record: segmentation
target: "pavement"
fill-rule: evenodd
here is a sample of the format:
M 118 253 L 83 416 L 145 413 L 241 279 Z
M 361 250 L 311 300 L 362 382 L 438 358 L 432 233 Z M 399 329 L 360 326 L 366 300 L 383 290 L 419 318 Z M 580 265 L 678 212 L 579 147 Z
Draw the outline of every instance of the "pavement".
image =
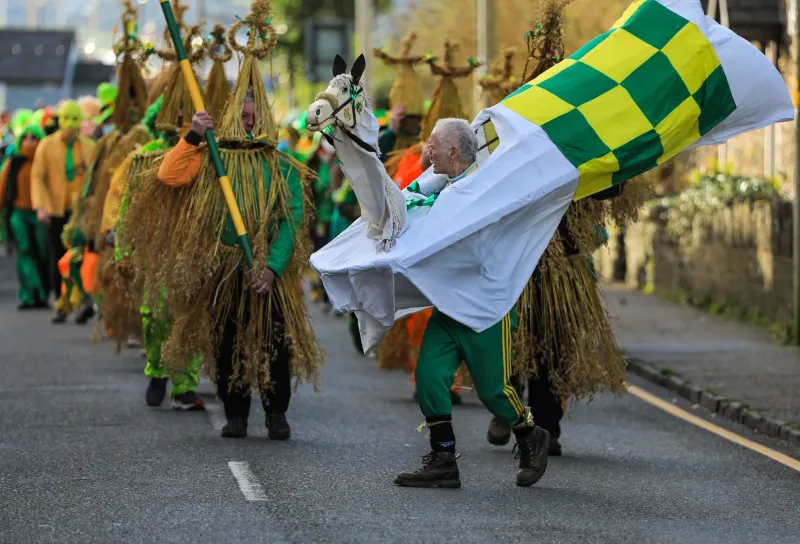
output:
M 17 313 L 13 269 L 0 259 L 0 543 L 186 542 L 353 543 L 395 542 L 696 543 L 795 543 L 800 532 L 800 472 L 691 424 L 633 395 L 600 397 L 578 408 L 563 426 L 564 457 L 551 458 L 544 478 L 533 488 L 517 488 L 514 482 L 516 464 L 509 446 L 493 448 L 484 439 L 490 416 L 471 393 L 454 412 L 463 488 L 456 490 L 398 488 L 391 483 L 397 471 L 417 466 L 428 442 L 415 428 L 423 419 L 413 400 L 409 375 L 381 373 L 372 359 L 357 354 L 351 346 L 345 320 L 313 311 L 315 330 L 328 355 L 320 394 L 300 386 L 288 414 L 294 436 L 287 442 L 270 442 L 261 423 L 264 414 L 254 402 L 248 439 L 227 441 L 218 436 L 223 417 L 207 383 L 200 384 L 208 412 L 182 413 L 145 407 L 143 361 L 135 349 L 116 356 L 109 342 L 91 343 L 92 326 L 50 325 L 47 313 Z M 669 400 L 662 390 L 632 376 L 631 383 Z M 755 436 L 758 443 L 793 455 L 777 441 Z M 691 405 L 676 398 L 674 405 L 691 412 Z
M 724 317 L 711 315 L 689 306 L 636 291 L 620 284 L 609 284 L 602 287 L 618 341 L 632 359 L 648 363 L 668 376 L 676 375 L 703 390 L 708 389 L 720 396 L 749 406 L 751 410 L 769 418 L 786 422 L 800 430 L 800 347 L 779 346 L 772 340 L 768 331 Z

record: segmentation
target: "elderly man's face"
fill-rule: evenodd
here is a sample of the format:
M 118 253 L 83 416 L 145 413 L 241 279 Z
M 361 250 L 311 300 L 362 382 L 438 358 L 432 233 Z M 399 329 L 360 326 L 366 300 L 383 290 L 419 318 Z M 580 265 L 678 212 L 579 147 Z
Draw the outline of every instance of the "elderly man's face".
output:
M 432 165 L 436 174 L 446 174 L 450 175 L 458 162 L 458 150 L 442 142 L 441 135 L 437 129 L 434 129 L 426 145 L 426 152 L 428 159 Z
M 242 121 L 245 129 L 248 133 L 252 132 L 255 125 L 256 119 L 256 106 L 254 101 L 246 100 L 243 105 L 242 112 Z

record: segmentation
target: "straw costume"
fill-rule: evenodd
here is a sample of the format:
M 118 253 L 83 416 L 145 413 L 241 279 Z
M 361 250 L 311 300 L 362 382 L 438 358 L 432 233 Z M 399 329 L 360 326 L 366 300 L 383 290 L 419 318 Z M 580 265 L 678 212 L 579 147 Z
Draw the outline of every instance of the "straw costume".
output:
M 166 250 L 155 256 L 162 264 L 153 279 L 153 290 L 166 287 L 169 308 L 177 316 L 164 347 L 165 359 L 173 364 L 201 354 L 206 372 L 217 380 L 217 390 L 224 403 L 228 423 L 221 434 L 225 437 L 246 437 L 251 386 L 259 385 L 271 438 L 286 439 L 291 435 L 285 416 L 291 393 L 291 378 L 317 385 L 322 359 L 303 300 L 300 281 L 308 260 L 310 244 L 305 208 L 312 201 L 306 168 L 276 148 L 276 130 L 257 61 L 267 58 L 277 39 L 270 21 L 270 3 L 266 0 L 253 2 L 250 15 L 230 27 L 229 45 L 244 54 L 234 91 L 225 108 L 218 131 L 221 159 L 232 182 L 233 191 L 254 248 L 255 266 L 250 277 L 274 279 L 267 295 L 258 295 L 251 289 L 245 262 L 207 146 L 201 145 L 202 136 L 191 131 L 164 157 L 157 178 L 173 192 L 171 201 L 183 200 Z M 236 35 L 245 23 L 250 29 L 246 47 L 236 43 Z M 135 254 L 152 249 L 136 247 Z M 248 127 L 243 120 L 244 112 L 248 112 Z
M 20 309 L 47 308 L 48 255 L 47 232 L 45 226 L 38 221 L 31 199 L 31 172 L 36 148 L 45 135 L 39 125 L 31 124 L 19 131 L 15 145 L 16 153 L 4 163 L 0 172 L 0 205 L 12 245 L 17 250 L 16 269 L 19 282 L 18 296 Z
M 551 454 L 560 454 L 560 421 L 564 414 L 567 400 L 572 405 L 597 393 L 609 391 L 619 395 L 625 391 L 625 362 L 617 347 L 614 334 L 602 300 L 592 260 L 592 253 L 607 240 L 604 228 L 607 218 L 618 217 L 625 223 L 633 219 L 650 194 L 646 183 L 625 184 L 626 192 L 621 196 L 621 187 L 572 203 L 516 306 L 520 322 L 514 338 L 514 356 L 515 386 L 521 397 L 525 380 L 529 377 L 529 405 L 536 421 L 551 434 Z M 562 35 L 564 20 L 563 10 L 568 1 L 550 0 L 544 6 L 540 21 L 526 36 L 529 53 L 523 72 L 522 84 L 532 81 L 564 58 Z M 511 429 L 494 420 L 487 436 L 491 443 L 503 444 L 508 441 Z
M 169 64 L 155 80 L 150 93 L 153 102 L 140 125 L 152 138 L 149 142 L 128 156 L 114 177 L 104 208 L 104 227 L 113 228 L 115 248 L 115 266 L 108 270 L 117 278 L 130 302 L 124 307 L 132 322 L 141 323 L 146 359 L 144 374 L 150 378 L 145 400 L 149 406 L 161 406 L 166 395 L 168 381 L 173 382 L 170 392 L 173 408 L 185 411 L 203 409 L 203 402 L 194 394 L 199 383 L 200 359 L 193 355 L 179 364 L 167 365 L 162 356 L 162 348 L 172 326 L 172 313 L 167 303 L 166 287 L 152 289 L 154 276 L 161 266 L 159 252 L 168 250 L 166 246 L 184 201 L 174 198 L 174 192 L 156 181 L 158 165 L 168 150 L 172 148 L 186 132 L 194 109 L 173 48 L 169 47 L 154 52 Z M 172 7 L 192 65 L 202 61 L 207 53 L 205 48 L 192 48 L 192 41 L 200 35 L 200 26 L 184 27 L 184 15 L 188 7 L 175 0 Z M 165 39 L 169 45 L 169 36 L 165 31 Z M 138 306 L 138 315 L 131 311 Z
M 425 113 L 425 97 L 420 79 L 415 66 L 425 60 L 425 56 L 411 56 L 411 50 L 417 37 L 416 33 L 412 31 L 402 40 L 401 51 L 400 55 L 395 57 L 386 52 L 381 48 L 374 49 L 374 54 L 384 62 L 384 64 L 395 69 L 396 73 L 389 95 L 390 108 L 404 106 L 406 116 L 412 116 L 423 117 Z M 384 163 L 388 161 L 391 153 L 398 153 L 419 143 L 420 133 L 408 133 L 401 129 L 397 135 L 388 128 L 379 137 L 378 144 Z M 395 174 L 396 164 L 394 169 L 389 169 L 387 164 L 387 171 L 392 178 Z
M 519 86 L 519 82 L 514 73 L 514 68 L 513 61 L 516 54 L 516 48 L 508 48 L 503 53 L 502 57 L 494 62 L 489 73 L 484 75 L 479 79 L 478 83 L 482 90 L 489 95 L 491 104 L 497 104 L 505 97 L 515 90 Z
M 83 274 L 94 279 L 92 288 L 85 287 L 94 300 L 87 298 L 82 314 L 93 314 L 94 301 L 99 304 L 106 329 L 115 342 L 115 347 L 118 352 L 122 342 L 139 335 L 139 330 L 131 321 L 129 313 L 122 310 L 125 306 L 124 296 L 113 282 L 107 270 L 114 262 L 114 249 L 105 245 L 106 233 L 101 227 L 105 201 L 113 175 L 128 154 L 151 139 L 139 123 L 146 110 L 148 95 L 146 84 L 142 76 L 142 66 L 150 54 L 138 37 L 138 11 L 129 0 L 124 3 L 124 11 L 122 15 L 122 36 L 114 46 L 114 52 L 121 57 L 118 72 L 119 89 L 113 105 L 106 107 L 100 117 L 95 121 L 99 124 L 109 123 L 110 130 L 99 141 L 91 177 L 84 190 L 84 207 L 79 229 L 74 232 L 73 243 L 76 247 L 81 242 L 86 246 L 83 269 L 91 262 L 90 270 L 82 270 Z

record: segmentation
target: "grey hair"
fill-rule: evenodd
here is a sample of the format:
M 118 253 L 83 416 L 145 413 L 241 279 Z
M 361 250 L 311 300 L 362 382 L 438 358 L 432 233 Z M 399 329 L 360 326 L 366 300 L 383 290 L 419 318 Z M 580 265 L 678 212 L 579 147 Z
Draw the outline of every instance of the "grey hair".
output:
M 475 162 L 479 146 L 477 137 L 470 125 L 466 120 L 455 118 L 444 118 L 437 121 L 434 128 L 443 140 L 445 144 L 452 147 L 456 147 L 459 151 L 459 159 L 464 164 L 471 164 Z

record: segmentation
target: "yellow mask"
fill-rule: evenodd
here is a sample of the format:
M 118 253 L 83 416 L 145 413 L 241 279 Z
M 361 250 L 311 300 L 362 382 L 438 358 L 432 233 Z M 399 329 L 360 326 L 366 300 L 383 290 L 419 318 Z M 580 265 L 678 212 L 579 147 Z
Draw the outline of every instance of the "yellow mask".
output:
M 81 109 L 78 103 L 72 100 L 69 100 L 64 102 L 59 110 L 59 127 L 65 129 L 75 132 L 79 131 L 83 117 Z

